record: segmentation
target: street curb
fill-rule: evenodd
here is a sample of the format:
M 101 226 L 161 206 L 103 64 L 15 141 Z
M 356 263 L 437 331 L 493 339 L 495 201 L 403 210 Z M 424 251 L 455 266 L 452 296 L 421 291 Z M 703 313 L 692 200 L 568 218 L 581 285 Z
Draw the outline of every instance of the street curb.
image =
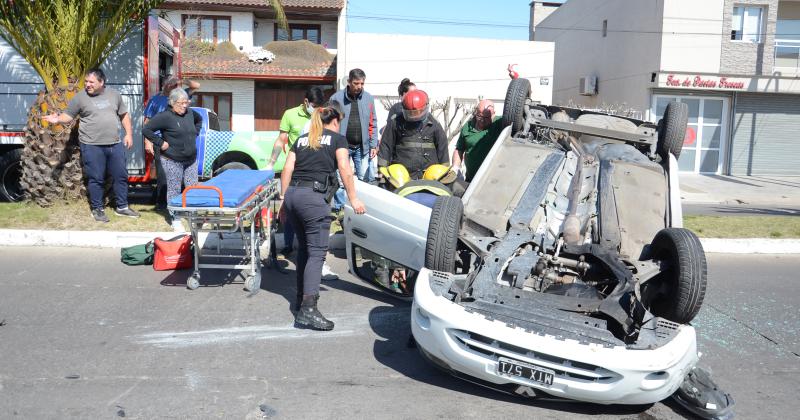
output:
M 146 243 L 156 238 L 168 239 L 190 232 L 122 232 L 100 231 L 64 231 L 0 229 L 0 246 L 44 246 L 67 247 L 108 248 L 119 248 Z M 209 247 L 220 245 L 221 249 L 234 249 L 241 248 L 241 240 L 238 233 L 234 234 L 226 233 L 220 242 L 218 235 L 210 235 L 206 233 L 200 233 L 198 239 L 200 246 Z
M 104 248 L 120 248 L 145 243 L 157 237 L 168 239 L 180 234 L 172 232 L 121 232 L 99 231 L 66 231 L 32 230 L 0 229 L 0 246 L 50 246 Z M 800 254 L 800 239 L 779 239 L 757 238 L 738 239 L 700 238 L 701 242 L 706 253 L 747 254 Z M 199 238 L 200 246 L 215 246 L 219 243 L 221 248 L 234 249 L 241 247 L 241 240 L 237 234 L 225 234 L 220 244 L 218 236 L 201 233 Z M 344 235 L 336 234 L 331 236 L 331 249 L 344 249 Z M 278 248 L 282 247 L 282 235 L 278 234 L 276 240 Z

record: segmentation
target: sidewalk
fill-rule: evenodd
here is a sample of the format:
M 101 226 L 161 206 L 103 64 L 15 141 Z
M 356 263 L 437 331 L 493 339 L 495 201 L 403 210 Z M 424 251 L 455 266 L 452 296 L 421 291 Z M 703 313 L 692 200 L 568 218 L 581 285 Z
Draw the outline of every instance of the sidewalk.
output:
M 0 229 L 0 246 L 49 246 L 107 248 L 118 248 L 145 243 L 156 237 L 168 239 L 179 234 L 171 232 L 120 232 L 98 231 L 56 231 Z M 735 239 L 701 238 L 701 242 L 706 253 L 757 254 L 800 254 L 800 239 Z M 199 238 L 200 246 L 211 247 L 216 246 L 218 242 L 217 236 L 201 233 Z M 332 235 L 331 244 L 331 249 L 344 249 L 344 235 Z M 241 240 L 238 238 L 222 239 L 221 247 L 234 249 L 241 245 Z M 276 238 L 278 249 L 282 248 L 282 235 L 278 234 Z
M 716 204 L 800 208 L 800 177 L 745 177 L 689 174 L 680 174 L 682 202 L 694 204 Z M 118 248 L 147 242 L 156 237 L 171 238 L 178 234 L 171 232 L 119 232 L 97 231 L 56 231 L 0 229 L 0 246 L 67 246 L 109 248 Z M 800 254 L 800 239 L 730 239 L 700 238 L 705 250 L 710 253 L 767 254 Z M 200 243 L 209 246 L 216 246 L 217 238 L 213 236 L 207 240 L 207 234 L 201 234 Z M 222 246 L 238 246 L 239 240 L 223 240 Z M 336 241 L 343 242 L 343 235 L 335 235 Z M 282 240 L 282 235 L 278 235 L 278 240 Z M 344 246 L 337 242 L 336 246 Z
M 680 181 L 682 203 L 697 203 L 781 207 L 800 208 L 800 177 L 749 177 L 692 174 L 680 174 Z

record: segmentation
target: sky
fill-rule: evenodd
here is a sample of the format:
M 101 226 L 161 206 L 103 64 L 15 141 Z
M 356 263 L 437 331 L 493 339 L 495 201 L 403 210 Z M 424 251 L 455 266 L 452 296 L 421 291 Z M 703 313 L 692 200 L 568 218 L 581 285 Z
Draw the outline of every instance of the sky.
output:
M 347 31 L 352 32 L 363 32 L 486 38 L 524 40 L 528 40 L 529 0 L 361 0 L 348 0 L 348 13 Z

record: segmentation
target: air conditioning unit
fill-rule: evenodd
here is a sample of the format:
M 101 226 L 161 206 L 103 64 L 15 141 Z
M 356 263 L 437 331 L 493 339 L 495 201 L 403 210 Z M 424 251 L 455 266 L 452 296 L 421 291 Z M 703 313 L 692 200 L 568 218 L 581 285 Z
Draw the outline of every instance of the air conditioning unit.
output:
M 579 91 L 580 95 L 588 96 L 592 96 L 597 94 L 597 76 L 586 76 L 579 79 Z

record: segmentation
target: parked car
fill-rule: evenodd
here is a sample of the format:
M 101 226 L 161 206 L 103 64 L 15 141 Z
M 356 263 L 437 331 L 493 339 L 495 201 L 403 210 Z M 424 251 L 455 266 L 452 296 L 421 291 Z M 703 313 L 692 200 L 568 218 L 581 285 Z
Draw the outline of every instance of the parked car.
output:
M 734 401 L 695 367 L 698 361 L 696 331 L 690 323 L 700 309 L 705 295 L 707 264 L 701 243 L 691 231 L 683 229 L 676 157 L 680 154 L 687 122 L 687 105 L 671 102 L 659 124 L 590 111 L 534 104 L 530 99 L 530 83 L 524 79 L 514 79 L 507 90 L 503 118 L 508 124 L 462 197 L 440 197 L 431 211 L 360 183 L 358 192 L 368 209 L 367 216 L 355 217 L 347 207 L 344 223 L 348 258 L 352 271 L 369 280 L 369 258 L 375 254 L 405 268 L 414 279 L 411 329 L 420 351 L 433 365 L 464 379 L 517 395 L 558 397 L 603 404 L 648 404 L 678 394 L 676 399 L 700 415 L 719 419 L 729 414 Z
M 258 131 L 252 132 L 220 131 L 218 118 L 215 112 L 205 108 L 194 107 L 190 108 L 200 115 L 203 121 L 203 129 L 196 139 L 198 167 L 198 174 L 201 179 L 209 178 L 227 169 L 262 169 L 266 166 L 271 155 L 273 146 L 279 135 L 279 131 Z M 286 153 L 281 153 L 274 166 L 275 173 L 281 172 L 286 157 Z

